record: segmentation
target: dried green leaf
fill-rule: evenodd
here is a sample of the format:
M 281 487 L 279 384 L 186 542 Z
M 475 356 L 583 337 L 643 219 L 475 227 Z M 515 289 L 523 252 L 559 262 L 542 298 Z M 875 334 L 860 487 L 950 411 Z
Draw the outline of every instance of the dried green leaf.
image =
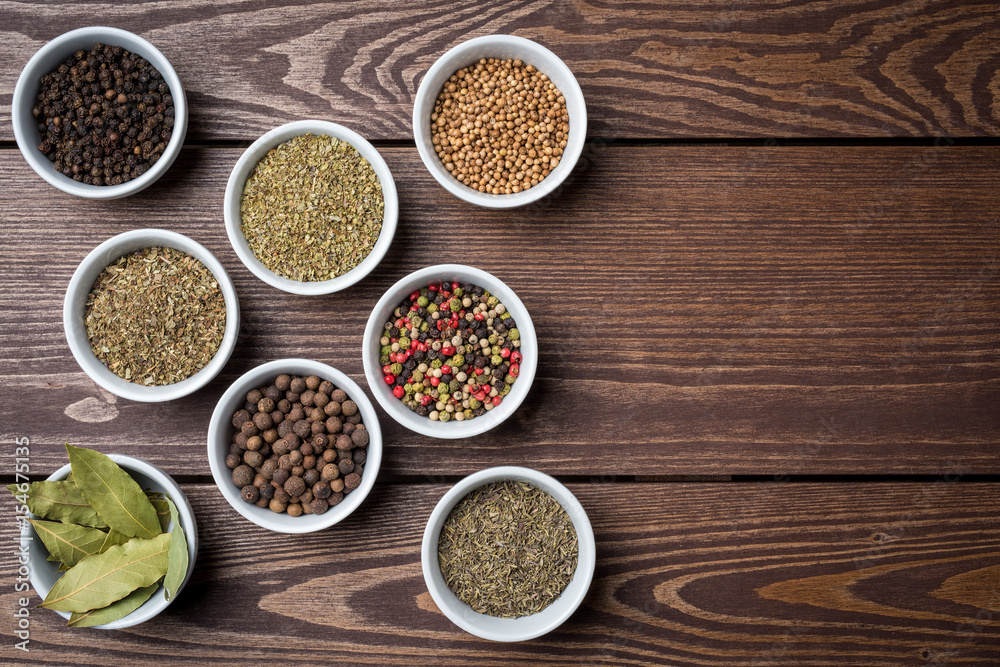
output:
M 184 532 L 179 520 L 177 509 L 172 500 L 168 497 L 165 501 L 168 503 L 172 528 L 169 555 L 169 563 L 164 582 L 167 600 L 171 600 L 176 594 L 183 582 L 187 573 L 189 561 L 188 546 Z
M 162 532 L 167 532 L 171 518 L 170 511 L 168 504 L 164 498 L 162 493 L 146 490 L 146 495 L 150 500 L 156 510 Z
M 67 450 L 77 486 L 84 497 L 108 526 L 131 537 L 153 537 L 162 533 L 155 508 L 140 487 L 131 476 L 107 456 L 95 451 L 66 444 Z
M 113 546 L 103 553 L 85 558 L 65 573 L 55 584 L 40 606 L 58 611 L 84 612 L 105 607 L 129 594 L 136 589 L 152 585 L 165 575 L 168 566 L 170 534 L 162 534 L 150 539 L 133 538 L 124 544 Z
M 93 528 L 42 520 L 30 520 L 41 540 L 51 555 L 67 566 L 72 567 L 85 557 L 105 551 L 112 546 L 126 542 L 130 538 L 116 531 L 106 532 Z
M 108 623 L 121 619 L 137 609 L 148 600 L 159 587 L 159 581 L 149 586 L 137 589 L 123 598 L 105 607 L 81 613 L 76 611 L 71 616 L 67 625 L 71 627 L 91 627 Z
M 30 483 L 26 505 L 31 512 L 41 518 L 96 528 L 108 528 L 107 523 L 100 518 L 97 513 L 80 492 L 75 483 L 71 481 L 41 481 Z M 24 497 L 16 491 L 16 485 L 7 486 L 18 500 L 24 502 Z

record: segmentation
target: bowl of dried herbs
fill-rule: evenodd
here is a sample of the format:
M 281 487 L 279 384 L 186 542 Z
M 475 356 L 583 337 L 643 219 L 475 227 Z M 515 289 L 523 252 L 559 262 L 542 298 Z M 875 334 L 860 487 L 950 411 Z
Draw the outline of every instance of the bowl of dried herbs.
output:
M 435 603 L 452 622 L 475 636 L 496 641 L 522 641 L 538 637 L 558 627 L 576 611 L 590 588 L 596 564 L 596 546 L 592 527 L 583 506 L 565 486 L 544 473 L 524 467 L 505 466 L 482 470 L 461 480 L 442 497 L 430 516 L 422 540 L 421 558 L 424 580 Z
M 149 620 L 165 609 L 176 598 L 192 574 L 199 547 L 195 515 L 183 491 L 168 474 L 148 463 L 128 456 L 110 455 L 66 444 L 70 462 L 43 481 L 16 483 L 7 487 L 19 503 L 17 517 L 21 530 L 21 560 L 43 608 L 53 610 L 67 620 L 69 627 L 95 627 L 101 629 L 123 629 Z
M 385 255 L 394 238 L 398 217 L 398 200 L 393 177 L 380 153 L 360 135 L 338 124 L 316 120 L 295 121 L 269 131 L 252 144 L 238 160 L 228 180 L 224 202 L 224 218 L 228 237 L 241 261 L 256 277 L 283 291 L 305 295 L 327 294 L 345 289 L 367 276 Z
M 184 235 L 162 229 L 143 229 L 122 233 L 100 244 L 80 263 L 67 288 L 63 313 L 65 334 L 74 358 L 89 377 L 106 390 L 124 398 L 146 402 L 168 401 L 195 392 L 216 376 L 231 356 L 239 333 L 240 312 L 236 289 L 222 265 L 206 248 Z

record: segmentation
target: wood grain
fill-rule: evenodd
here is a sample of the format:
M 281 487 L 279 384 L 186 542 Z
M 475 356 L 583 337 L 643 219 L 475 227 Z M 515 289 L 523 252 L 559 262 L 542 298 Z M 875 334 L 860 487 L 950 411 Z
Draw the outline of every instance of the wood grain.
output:
M 419 544 L 428 515 L 447 487 L 436 485 L 379 485 L 354 516 L 321 534 L 288 537 L 259 529 L 237 515 L 212 486 L 185 485 L 199 522 L 200 550 L 194 577 L 175 603 L 154 621 L 121 632 L 68 631 L 52 612 L 31 608 L 31 656 L 15 656 L 8 641 L 0 649 L 2 659 L 29 657 L 38 663 L 88 665 L 153 663 L 188 664 L 280 664 L 559 665 L 988 665 L 1000 650 L 1000 526 L 992 509 L 1000 500 L 997 485 L 965 484 L 598 484 L 570 485 L 590 515 L 599 546 L 595 580 L 581 609 L 559 629 L 536 640 L 506 646 L 479 640 L 455 627 L 437 610 L 425 587 L 420 568 Z M 14 609 L 12 569 L 0 575 L 0 607 Z M 14 545 L 13 522 L 0 523 L 0 541 Z M 0 506 L 12 512 L 9 497 Z
M 579 79 L 587 101 L 592 135 L 611 138 L 732 137 L 843 137 L 996 136 L 1000 128 L 1000 16 L 990 0 L 913 0 L 897 3 L 754 0 L 749 2 L 607 1 L 397 2 L 382 0 L 314 3 L 297 0 L 202 2 L 175 0 L 153 3 L 87 2 L 22 2 L 0 1 L 0 56 L 7 65 L 0 72 L 0 107 L 8 109 L 18 73 L 33 52 L 60 33 L 92 23 L 118 26 L 146 37 L 169 58 L 185 86 L 192 111 L 189 137 L 201 140 L 251 140 L 275 126 L 294 119 L 321 118 L 346 124 L 370 139 L 411 139 L 412 98 L 425 72 L 442 53 L 470 38 L 497 33 L 515 34 L 541 42 L 562 58 Z M 0 140 L 13 138 L 9 115 L 0 115 Z
M 13 149 L 0 150 L 3 288 L 0 292 L 0 374 L 8 399 L 0 408 L 3 437 L 30 436 L 39 464 L 54 469 L 63 463 L 63 441 L 139 456 L 180 475 L 209 474 L 204 448 L 205 431 L 217 398 L 236 377 L 257 364 L 281 357 L 306 357 L 332 364 L 365 386 L 360 357 L 361 336 L 371 308 L 387 287 L 411 270 L 440 262 L 462 262 L 493 272 L 519 294 L 533 318 L 541 343 L 538 377 L 529 398 L 510 421 L 485 435 L 462 441 L 441 441 L 409 433 L 380 413 L 388 447 L 383 473 L 412 475 L 464 474 L 499 463 L 528 464 L 552 473 L 582 475 L 917 473 L 955 475 L 999 472 L 1000 400 L 1000 157 L 992 148 L 934 148 L 598 148 L 563 193 L 537 207 L 509 212 L 487 211 L 459 202 L 432 181 L 412 148 L 383 150 L 398 182 L 402 210 L 399 231 L 386 259 L 370 277 L 342 293 L 314 298 L 286 295 L 254 278 L 237 259 L 223 231 L 221 197 L 238 149 L 186 149 L 166 178 L 138 196 L 109 203 L 82 201 L 44 187 Z M 116 399 L 90 382 L 70 355 L 62 329 L 62 298 L 76 264 L 98 243 L 119 232 L 145 226 L 173 228 L 206 245 L 231 273 L 241 300 L 242 326 L 236 353 L 218 378 L 194 396 L 159 406 Z

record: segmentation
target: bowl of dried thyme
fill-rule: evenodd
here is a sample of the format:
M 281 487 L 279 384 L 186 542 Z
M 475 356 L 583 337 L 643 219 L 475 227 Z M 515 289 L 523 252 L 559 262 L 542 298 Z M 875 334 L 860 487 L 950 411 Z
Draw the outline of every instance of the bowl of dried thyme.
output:
M 538 637 L 558 627 L 577 610 L 589 590 L 596 564 L 596 545 L 592 527 L 583 506 L 565 486 L 545 473 L 524 467 L 506 466 L 482 470 L 461 480 L 442 497 L 430 516 L 422 540 L 421 557 L 423 576 L 434 602 L 451 621 L 473 635 L 496 641 L 522 641 Z
M 100 386 L 121 397 L 144 402 L 163 402 L 187 395 L 203 387 L 221 371 L 235 348 L 240 322 L 239 302 L 232 282 L 220 262 L 204 246 L 179 233 L 158 229 L 140 229 L 117 235 L 95 247 L 80 264 L 69 283 L 64 301 L 63 316 L 65 334 L 72 354 L 86 374 Z
M 224 218 L 228 237 L 241 261 L 256 277 L 285 292 L 306 295 L 326 294 L 345 289 L 364 278 L 380 263 L 392 242 L 398 221 L 398 200 L 393 177 L 380 153 L 360 135 L 338 124 L 317 120 L 295 121 L 269 131 L 252 144 L 239 158 L 228 180 L 224 202 Z
M 93 199 L 115 199 L 143 190 L 163 175 L 179 155 L 187 131 L 188 109 L 181 81 L 165 56 L 145 39 L 124 30 L 107 27 L 84 27 L 67 32 L 44 45 L 25 64 L 14 89 L 11 117 L 15 138 L 25 160 L 38 175 L 56 188 L 77 196 Z

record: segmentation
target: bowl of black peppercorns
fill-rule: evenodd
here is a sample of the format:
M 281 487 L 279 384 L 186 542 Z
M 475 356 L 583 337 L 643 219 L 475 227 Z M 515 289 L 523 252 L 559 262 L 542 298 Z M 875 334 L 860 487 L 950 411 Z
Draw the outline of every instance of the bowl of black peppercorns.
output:
M 43 179 L 59 189 L 84 198 L 113 199 L 131 195 L 149 186 L 169 168 L 181 150 L 187 127 L 187 102 L 179 79 L 164 55 L 145 39 L 124 30 L 107 27 L 87 27 L 70 31 L 50 41 L 31 57 L 19 76 L 13 96 L 12 121 L 17 144 L 29 165 Z
M 321 530 L 338 523 L 358 508 L 371 490 L 381 462 L 382 436 L 374 407 L 359 386 L 343 373 L 323 363 L 302 359 L 283 359 L 263 364 L 247 372 L 229 387 L 216 406 L 208 430 L 208 452 L 211 471 L 225 499 L 242 515 L 257 525 L 281 533 L 306 533 Z

